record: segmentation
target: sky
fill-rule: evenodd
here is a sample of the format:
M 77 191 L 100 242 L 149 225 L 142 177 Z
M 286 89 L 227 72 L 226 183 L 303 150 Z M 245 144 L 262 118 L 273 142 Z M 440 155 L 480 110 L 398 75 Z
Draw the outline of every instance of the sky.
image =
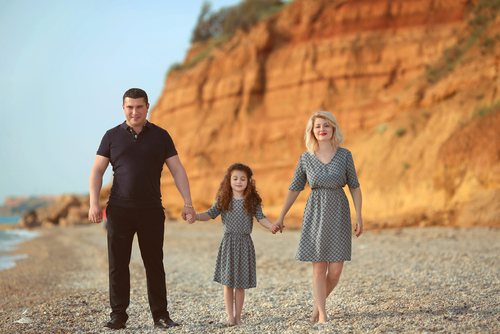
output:
M 204 0 L 146 0 L 140 1 L 116 0 L 0 0 L 0 44 L 2 51 L 0 66 L 0 115 L 3 126 L 3 143 L 0 147 L 0 206 L 6 196 L 27 196 L 54 195 L 67 193 L 88 194 L 88 180 L 97 149 L 105 131 L 125 121 L 121 106 L 123 93 L 131 87 L 143 88 L 147 92 L 152 109 L 161 94 L 168 69 L 174 64 L 182 62 L 190 45 L 191 36 Z M 240 0 L 211 0 L 212 10 L 217 11 L 222 7 L 238 4 Z M 111 177 L 111 165 L 104 176 L 104 183 L 109 184 Z

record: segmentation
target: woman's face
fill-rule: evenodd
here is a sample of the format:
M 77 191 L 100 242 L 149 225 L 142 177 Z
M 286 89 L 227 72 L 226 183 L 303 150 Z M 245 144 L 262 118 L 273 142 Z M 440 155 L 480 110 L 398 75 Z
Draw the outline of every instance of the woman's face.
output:
M 314 120 L 313 131 L 314 135 L 318 142 L 325 141 L 331 141 L 333 134 L 334 130 L 332 126 L 329 124 L 325 118 L 318 117 Z
M 248 181 L 247 176 L 245 172 L 240 170 L 233 170 L 231 174 L 231 187 L 233 191 L 233 195 L 235 194 L 242 195 L 247 187 L 248 183 Z

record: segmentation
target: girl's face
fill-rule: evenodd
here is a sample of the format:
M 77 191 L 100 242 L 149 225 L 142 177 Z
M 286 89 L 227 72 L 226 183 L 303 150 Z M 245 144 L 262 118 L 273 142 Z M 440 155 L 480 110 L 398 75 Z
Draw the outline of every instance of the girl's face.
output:
M 235 195 L 239 197 L 243 196 L 244 192 L 247 187 L 248 183 L 248 179 L 246 174 L 244 171 L 238 170 L 234 170 L 231 174 L 231 187 L 233 191 L 233 196 Z
M 318 142 L 321 141 L 330 141 L 332 138 L 334 130 L 332 126 L 328 123 L 326 119 L 319 117 L 318 117 L 314 120 L 313 131 L 314 135 Z

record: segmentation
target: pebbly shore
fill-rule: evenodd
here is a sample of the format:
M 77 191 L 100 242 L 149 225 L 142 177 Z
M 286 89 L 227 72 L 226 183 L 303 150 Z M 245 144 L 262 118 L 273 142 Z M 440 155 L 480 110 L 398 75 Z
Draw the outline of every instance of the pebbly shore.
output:
M 164 251 L 170 315 L 172 319 L 182 323 L 181 327 L 165 330 L 154 329 L 149 309 L 144 271 L 138 247 L 135 242 L 131 263 L 131 299 L 127 328 L 116 333 L 434 333 L 478 333 L 500 333 L 500 230 L 481 228 L 413 228 L 365 232 L 360 238 L 353 237 L 352 262 L 346 262 L 339 285 L 328 300 L 329 324 L 316 326 L 309 322 L 313 301 L 311 264 L 294 260 L 300 234 L 298 230 L 273 235 L 256 223 L 252 237 L 256 248 L 258 287 L 247 291 L 243 314 L 244 325 L 231 327 L 224 326 L 225 314 L 222 286 L 212 281 L 215 260 L 222 235 L 221 223 L 198 223 L 168 222 L 166 226 Z M 28 258 L 18 261 L 16 267 L 0 272 L 0 333 L 109 333 L 113 331 L 102 327 L 110 312 L 108 300 L 106 236 L 101 225 L 39 229 L 40 237 L 24 242 L 14 254 L 28 254 Z

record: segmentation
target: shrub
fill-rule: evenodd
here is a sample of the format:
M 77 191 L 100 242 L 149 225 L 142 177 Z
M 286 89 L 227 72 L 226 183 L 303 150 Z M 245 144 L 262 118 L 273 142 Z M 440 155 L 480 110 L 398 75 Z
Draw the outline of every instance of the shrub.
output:
M 247 31 L 259 21 L 273 14 L 283 8 L 287 4 L 280 0 L 245 0 L 238 5 L 231 7 L 225 7 L 214 13 L 211 12 L 211 4 L 208 0 L 204 2 L 190 42 L 203 42 L 209 39 L 219 37 L 223 35 L 227 35 L 231 36 L 239 29 L 243 29 Z
M 500 108 L 500 101 L 498 101 L 489 106 L 481 106 L 477 108 L 472 117 L 472 119 L 479 117 L 483 117 L 489 114 L 494 111 L 498 111 Z
M 405 135 L 407 131 L 406 129 L 402 127 L 398 127 L 395 131 L 395 135 L 398 137 L 401 137 Z
M 379 134 L 383 134 L 385 131 L 387 127 L 387 124 L 386 123 L 382 123 L 377 126 L 377 131 Z

